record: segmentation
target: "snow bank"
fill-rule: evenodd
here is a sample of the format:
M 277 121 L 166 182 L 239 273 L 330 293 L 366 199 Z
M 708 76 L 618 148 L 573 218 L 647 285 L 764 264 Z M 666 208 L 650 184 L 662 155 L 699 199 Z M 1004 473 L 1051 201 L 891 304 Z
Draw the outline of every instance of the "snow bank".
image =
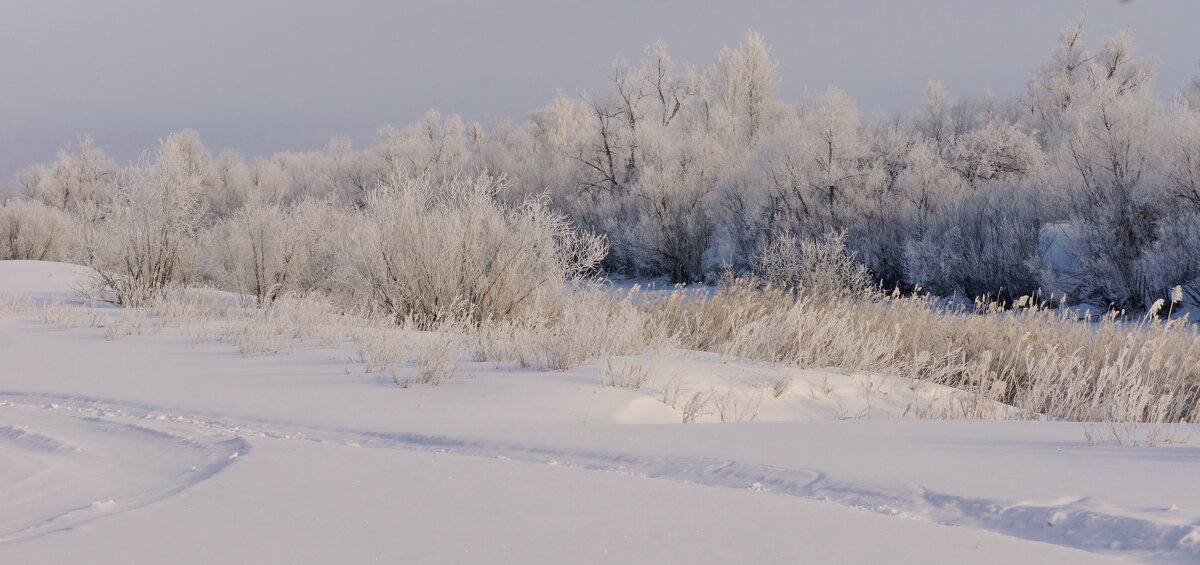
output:
M 44 303 L 54 301 L 69 301 L 78 299 L 78 290 L 84 287 L 92 273 L 91 269 L 78 265 L 54 262 L 13 260 L 0 262 L 0 295 L 19 296 L 29 297 L 37 303 Z

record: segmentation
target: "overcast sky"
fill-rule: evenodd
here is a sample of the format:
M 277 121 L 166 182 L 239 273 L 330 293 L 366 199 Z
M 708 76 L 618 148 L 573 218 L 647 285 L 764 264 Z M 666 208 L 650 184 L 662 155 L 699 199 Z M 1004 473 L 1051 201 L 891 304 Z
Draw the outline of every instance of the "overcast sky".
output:
M 951 94 L 977 96 L 989 88 L 1000 94 L 1022 93 L 1031 74 L 1046 61 L 1059 31 L 1086 14 L 1089 48 L 1120 30 L 1133 33 L 1141 54 L 1161 58 L 1158 86 L 1165 97 L 1200 75 L 1200 0 L 1074 0 L 904 1 L 654 2 L 643 0 L 456 2 L 248 0 L 160 1 L 106 0 L 0 0 L 0 185 L 9 184 L 28 163 L 52 161 L 56 151 L 86 133 L 123 164 L 174 130 L 196 128 L 211 152 L 234 148 L 249 156 L 322 148 L 333 135 L 350 135 L 358 148 L 370 143 L 378 126 L 406 126 L 431 107 L 487 123 L 506 118 L 524 119 L 528 112 L 549 103 L 559 89 L 569 94 L 602 88 L 615 58 L 638 59 L 646 44 L 663 37 L 677 63 L 708 65 L 722 46 L 735 46 L 749 28 L 764 34 L 780 64 L 784 97 L 790 100 L 833 84 L 847 90 L 865 114 L 917 109 L 928 79 L 943 81 Z

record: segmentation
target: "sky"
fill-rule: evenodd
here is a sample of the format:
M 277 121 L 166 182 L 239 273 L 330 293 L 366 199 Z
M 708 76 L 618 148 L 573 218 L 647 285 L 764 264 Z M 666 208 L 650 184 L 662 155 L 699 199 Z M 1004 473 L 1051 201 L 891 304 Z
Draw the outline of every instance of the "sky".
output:
M 735 47 L 749 29 L 764 34 L 780 66 L 782 96 L 789 101 L 836 84 L 852 96 L 866 115 L 919 109 L 928 80 L 941 80 L 953 96 L 981 96 L 988 88 L 999 94 L 1022 94 L 1032 73 L 1048 60 L 1059 30 L 1086 16 L 1089 48 L 1097 48 L 1105 37 L 1126 30 L 1136 39 L 1140 55 L 1160 58 L 1158 86 L 1165 98 L 1200 75 L 1200 0 L 963 0 L 734 2 L 618 0 L 512 0 L 505 2 L 238 0 L 170 1 L 103 0 L 0 0 L 0 186 L 13 186 L 17 173 L 32 163 L 53 161 L 56 152 L 86 134 L 121 163 L 127 163 L 175 130 L 196 129 L 214 155 L 231 148 L 249 156 L 321 149 L 335 135 L 351 136 L 357 147 L 368 146 L 381 125 L 405 126 L 431 108 L 488 124 L 507 119 L 524 120 L 529 112 L 550 103 L 559 91 L 572 95 L 604 88 L 615 59 L 638 60 L 647 44 L 662 38 L 678 64 L 709 65 L 723 46 Z

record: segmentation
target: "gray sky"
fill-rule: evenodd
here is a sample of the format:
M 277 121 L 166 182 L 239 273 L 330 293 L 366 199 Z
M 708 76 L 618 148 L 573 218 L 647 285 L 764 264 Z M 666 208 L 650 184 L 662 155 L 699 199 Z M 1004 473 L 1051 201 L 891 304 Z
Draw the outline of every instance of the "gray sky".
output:
M 646 44 L 663 37 L 677 63 L 708 65 L 722 46 L 735 46 L 749 28 L 764 34 L 780 64 L 784 97 L 790 100 L 833 84 L 845 89 L 866 113 L 917 109 L 928 79 L 941 80 L 952 95 L 981 95 L 988 87 L 1000 94 L 1022 93 L 1031 74 L 1047 60 L 1059 30 L 1086 14 L 1089 48 L 1122 29 L 1134 35 L 1141 54 L 1160 57 L 1159 90 L 1170 94 L 1200 74 L 1200 0 L 1068 0 L 908 1 L 650 2 L 643 0 L 460 2 L 249 0 L 161 1 L 106 0 L 0 0 L 0 185 L 9 184 L 28 163 L 53 161 L 55 152 L 85 133 L 123 164 L 174 130 L 196 128 L 211 152 L 234 148 L 249 156 L 322 148 L 333 135 L 350 135 L 358 148 L 370 143 L 378 126 L 406 126 L 431 107 L 487 123 L 506 118 L 520 119 L 552 100 L 558 89 L 570 94 L 602 88 L 615 58 L 638 59 Z

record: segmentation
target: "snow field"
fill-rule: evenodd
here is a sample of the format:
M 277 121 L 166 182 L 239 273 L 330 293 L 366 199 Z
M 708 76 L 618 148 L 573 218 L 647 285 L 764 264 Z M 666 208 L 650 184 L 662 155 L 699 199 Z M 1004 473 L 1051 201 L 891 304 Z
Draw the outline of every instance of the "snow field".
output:
M 995 409 L 995 418 L 1010 416 L 1000 403 L 982 402 L 962 390 L 856 370 L 806 369 L 698 352 L 656 350 L 639 355 L 605 356 L 562 371 L 522 368 L 518 362 L 476 361 L 468 339 L 451 340 L 453 334 L 364 328 L 388 336 L 406 352 L 381 370 L 368 372 L 357 342 L 340 331 L 336 343 L 279 316 L 220 323 L 211 312 L 235 307 L 220 294 L 162 314 L 64 304 L 71 286 L 36 290 L 51 270 L 65 267 L 30 263 L 3 267 L 32 272 L 0 279 L 4 285 L 23 285 L 8 297 L 9 310 L 0 321 L 0 476 L 5 501 L 16 501 L 0 511 L 0 562 L 72 562 L 86 551 L 90 562 L 1108 562 L 1112 558 L 1156 563 L 1191 563 L 1200 557 L 1200 501 L 1190 484 L 1200 467 L 1194 424 L 1169 427 L 1173 440 L 1153 449 L 1088 441 L 1096 424 L 925 419 L 952 416 L 963 407 Z M 423 345 L 453 343 L 454 374 L 435 387 L 417 379 Z M 258 322 L 266 335 L 284 335 L 277 350 L 246 353 L 226 337 Z M 48 310 L 78 308 L 84 324 L 56 323 Z M 688 401 L 698 393 L 710 396 L 689 418 Z M 42 307 L 11 296 L 38 291 Z M 111 338 L 109 328 L 142 328 Z

